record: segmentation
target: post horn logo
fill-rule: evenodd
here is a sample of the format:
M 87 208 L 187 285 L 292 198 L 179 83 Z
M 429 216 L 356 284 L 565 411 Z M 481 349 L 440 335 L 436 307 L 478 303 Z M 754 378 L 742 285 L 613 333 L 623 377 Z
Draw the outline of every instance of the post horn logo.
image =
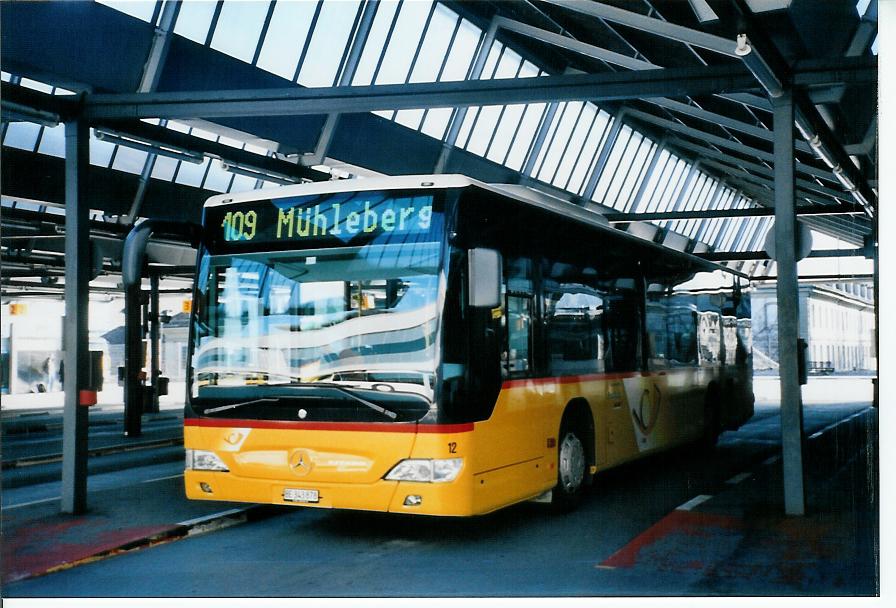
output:
M 632 409 L 632 415 L 642 434 L 649 435 L 655 426 L 657 421 L 661 403 L 661 393 L 659 387 L 654 384 L 652 393 L 649 389 L 644 389 L 637 410 Z
M 300 476 L 305 476 L 310 473 L 314 466 L 313 461 L 309 453 L 305 450 L 297 450 L 290 456 L 289 465 L 295 475 Z

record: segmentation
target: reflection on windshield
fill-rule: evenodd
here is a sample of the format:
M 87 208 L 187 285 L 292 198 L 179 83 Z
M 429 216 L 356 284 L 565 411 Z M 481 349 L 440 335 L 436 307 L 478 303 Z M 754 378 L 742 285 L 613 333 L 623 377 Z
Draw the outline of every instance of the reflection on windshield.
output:
M 440 243 L 407 242 L 356 247 L 233 255 L 204 255 L 200 269 L 193 362 L 193 397 L 200 396 L 205 387 L 280 385 L 314 382 L 339 383 L 349 387 L 418 394 L 432 400 L 435 363 L 436 310 L 440 249 Z

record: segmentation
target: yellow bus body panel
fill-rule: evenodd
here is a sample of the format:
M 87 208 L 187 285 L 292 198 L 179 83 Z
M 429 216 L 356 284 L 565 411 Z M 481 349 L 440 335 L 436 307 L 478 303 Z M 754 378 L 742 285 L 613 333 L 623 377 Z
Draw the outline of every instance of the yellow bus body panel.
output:
M 562 414 L 569 403 L 580 398 L 588 404 L 594 421 L 596 471 L 700 437 L 703 425 L 703 403 L 706 386 L 719 372 L 714 369 L 689 368 L 656 373 L 613 374 L 505 382 L 490 419 L 470 424 L 432 425 L 362 424 L 321 423 L 319 427 L 282 423 L 213 419 L 212 426 L 193 426 L 200 423 L 186 420 L 185 448 L 213 451 L 228 465 L 229 472 L 187 470 L 184 477 L 188 498 L 437 515 L 464 516 L 482 514 L 538 496 L 556 485 L 557 451 Z M 384 480 L 386 473 L 404 458 L 463 458 L 462 470 L 451 483 L 428 483 Z M 283 500 L 286 489 L 318 491 L 319 502 L 299 503 Z

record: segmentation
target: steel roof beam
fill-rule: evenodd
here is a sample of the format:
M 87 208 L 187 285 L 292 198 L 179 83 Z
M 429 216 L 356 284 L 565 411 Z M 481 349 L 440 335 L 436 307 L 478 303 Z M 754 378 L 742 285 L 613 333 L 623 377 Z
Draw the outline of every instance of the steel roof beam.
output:
M 611 223 L 628 223 L 638 221 L 666 221 L 688 219 L 741 218 L 756 217 L 767 217 L 774 216 L 774 209 L 770 207 L 752 207 L 739 209 L 714 209 L 635 213 L 605 213 L 604 217 Z M 795 208 L 797 215 L 810 216 L 863 214 L 863 209 L 857 206 L 845 209 L 838 205 L 814 205 Z
M 748 90 L 755 87 L 754 79 L 743 66 L 644 70 L 636 72 L 564 75 L 533 78 L 460 81 L 390 85 L 307 88 L 292 87 L 279 89 L 181 92 L 130 94 L 95 94 L 86 96 L 84 111 L 88 120 L 156 118 L 176 119 L 260 116 L 291 116 L 339 113 L 355 113 L 385 110 L 413 109 L 569 101 L 611 101 L 663 96 L 703 95 L 729 91 Z
M 771 171 L 773 170 L 765 166 L 736 157 L 731 156 L 710 148 L 676 137 L 672 137 L 668 139 L 669 147 L 679 148 L 693 152 L 707 158 L 715 159 L 747 169 L 759 171 Z M 836 183 L 837 180 L 831 171 L 820 169 L 805 163 L 797 163 L 796 168 L 797 172 L 827 180 Z
M 729 56 L 734 57 L 736 44 L 733 40 L 710 34 L 644 15 L 605 4 L 588 0 L 542 0 L 545 2 L 556 5 L 564 9 L 577 12 L 623 25 L 690 45 L 706 49 Z
M 764 183 L 771 183 L 770 179 L 763 179 L 773 177 L 774 171 L 770 169 L 761 169 L 757 167 L 752 170 L 760 175 L 754 175 L 741 168 L 733 166 L 723 161 L 705 160 L 704 163 L 708 166 L 714 167 L 729 174 L 732 170 L 736 174 L 749 179 L 760 180 Z M 809 191 L 824 195 L 836 199 L 841 204 L 848 203 L 851 199 L 848 194 L 818 184 L 808 180 L 796 179 L 796 183 L 799 189 L 803 191 Z

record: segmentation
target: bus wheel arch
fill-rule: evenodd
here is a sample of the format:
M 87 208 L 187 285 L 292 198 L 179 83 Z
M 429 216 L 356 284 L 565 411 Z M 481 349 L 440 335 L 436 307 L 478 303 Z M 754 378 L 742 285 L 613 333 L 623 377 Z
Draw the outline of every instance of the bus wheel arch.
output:
M 583 399 L 573 399 L 565 408 L 560 424 L 557 442 L 557 482 L 552 493 L 552 505 L 558 512 L 569 512 L 578 506 L 593 478 L 590 470 L 595 463 L 595 434 L 593 417 L 589 404 Z

